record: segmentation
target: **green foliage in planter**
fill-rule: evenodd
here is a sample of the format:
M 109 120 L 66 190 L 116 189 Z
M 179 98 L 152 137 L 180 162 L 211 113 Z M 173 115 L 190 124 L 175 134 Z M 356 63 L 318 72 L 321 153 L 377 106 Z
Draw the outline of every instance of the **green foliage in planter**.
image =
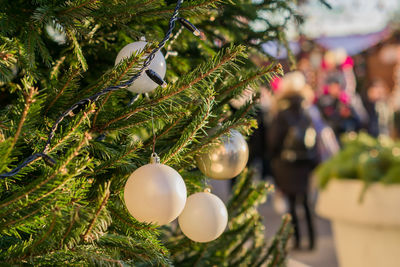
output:
M 365 181 L 367 185 L 374 182 L 381 182 L 387 184 L 400 183 L 400 142 L 396 142 L 387 137 L 374 138 L 365 133 L 356 134 L 351 133 L 343 136 L 342 140 L 343 148 L 337 154 L 327 161 L 323 163 L 316 169 L 315 173 L 318 178 L 319 187 L 324 188 L 331 179 L 357 179 Z

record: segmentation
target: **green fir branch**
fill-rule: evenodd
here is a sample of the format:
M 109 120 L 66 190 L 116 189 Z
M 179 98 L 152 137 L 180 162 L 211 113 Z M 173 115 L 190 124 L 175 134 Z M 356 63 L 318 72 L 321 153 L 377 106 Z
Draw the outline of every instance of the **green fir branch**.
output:
M 221 68 L 226 64 L 232 61 L 237 57 L 243 55 L 244 51 L 244 46 L 238 46 L 236 47 L 232 47 L 226 50 L 225 53 L 222 53 L 213 58 L 212 63 L 214 64 L 209 64 L 202 66 L 198 67 L 193 73 L 188 75 L 189 78 L 191 78 L 187 83 L 170 86 L 162 94 L 158 94 L 153 100 L 151 100 L 145 105 L 137 107 L 134 110 L 124 114 L 109 121 L 98 129 L 101 133 L 108 127 L 112 124 L 116 122 L 131 116 L 135 114 L 140 111 L 144 110 L 148 108 L 156 105 L 194 86 L 202 81 Z M 208 65 L 208 67 L 205 71 L 199 74 L 199 70 L 201 70 Z M 199 76 L 193 77 L 195 73 Z
M 197 134 L 207 123 L 208 118 L 209 118 L 212 107 L 213 101 L 212 99 L 208 99 L 201 108 L 199 114 L 193 118 L 192 122 L 188 125 L 186 129 L 182 132 L 181 137 L 175 145 L 170 149 L 171 150 L 164 155 L 161 160 L 164 164 L 168 162 L 172 159 L 176 157 L 181 153 L 183 153 L 185 147 L 191 144 L 195 139 Z
M 45 116 L 47 113 L 60 97 L 64 92 L 70 85 L 70 84 L 74 79 L 76 77 L 80 74 L 80 70 L 78 69 L 74 69 L 71 74 L 69 74 L 67 79 L 65 83 L 62 88 L 61 88 L 53 99 L 47 107 L 44 112 Z
M 88 65 L 86 60 L 83 54 L 82 49 L 78 41 L 75 33 L 71 31 L 67 31 L 67 34 L 71 42 L 72 49 L 83 71 L 85 71 L 88 69 Z
M 110 182 L 108 182 L 105 186 L 104 192 L 105 191 L 103 199 L 94 216 L 86 230 L 82 236 L 82 239 L 87 242 L 90 240 L 94 240 L 93 239 L 90 235 L 91 232 L 94 226 L 97 219 L 102 211 L 105 207 L 107 203 L 110 196 L 110 192 L 109 188 L 110 186 Z
M 81 149 L 88 141 L 89 136 L 86 132 L 86 135 L 78 144 L 68 156 L 63 163 L 58 165 L 58 166 L 49 177 L 37 183 L 33 183 L 31 187 L 26 191 L 15 195 L 5 200 L 0 202 L 0 208 L 4 209 L 5 207 L 9 208 L 9 206 L 24 198 L 28 198 L 28 196 L 35 192 L 51 181 L 66 170 L 65 169 L 70 162 L 78 154 Z M 45 197 L 47 195 L 42 195 L 35 200 L 37 201 Z M 46 194 L 50 194 L 55 191 L 57 187 L 52 190 Z M 1 217 L 4 214 L 0 214 Z

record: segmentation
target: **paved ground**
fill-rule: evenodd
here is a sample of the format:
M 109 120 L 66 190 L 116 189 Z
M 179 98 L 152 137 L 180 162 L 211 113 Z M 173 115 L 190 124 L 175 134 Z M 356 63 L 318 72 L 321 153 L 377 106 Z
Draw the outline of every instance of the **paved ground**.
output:
M 328 221 L 317 217 L 315 221 L 317 236 L 316 248 L 312 251 L 304 250 L 290 252 L 289 256 L 293 261 L 289 262 L 290 267 L 300 266 L 300 264 L 296 264 L 297 261 L 306 265 L 306 266 L 319 267 L 338 267 L 337 263 L 330 225 Z M 278 228 L 279 228 L 281 215 L 276 212 L 273 204 L 272 197 L 267 202 L 260 207 L 260 213 L 265 217 L 266 237 L 269 238 L 274 235 Z M 225 201 L 229 198 L 229 185 L 228 181 L 218 181 L 214 180 L 210 183 L 213 187 L 213 193 L 218 195 Z M 304 239 L 306 239 L 306 229 L 300 229 L 304 234 Z M 300 221 L 302 215 L 301 210 L 298 212 Z M 306 247 L 305 243 L 304 247 Z

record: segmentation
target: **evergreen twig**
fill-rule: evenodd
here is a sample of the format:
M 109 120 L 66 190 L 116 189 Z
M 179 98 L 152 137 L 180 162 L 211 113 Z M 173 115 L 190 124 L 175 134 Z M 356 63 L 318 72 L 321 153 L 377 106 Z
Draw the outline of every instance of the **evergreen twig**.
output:
M 67 238 L 71 231 L 75 222 L 79 215 L 80 206 L 78 205 L 77 205 L 74 210 L 72 217 L 70 221 L 70 223 L 67 229 L 60 242 L 60 249 L 62 248 L 65 240 Z
M 105 207 L 107 203 L 110 196 L 110 191 L 109 186 L 110 188 L 110 182 L 108 182 L 105 187 L 105 194 L 103 199 L 93 218 L 90 223 L 85 232 L 82 236 L 82 239 L 87 242 L 88 240 L 89 242 L 89 236 L 92 229 L 100 213 Z
M 22 112 L 21 116 L 17 129 L 10 147 L 9 150 L 10 151 L 12 150 L 15 144 L 16 144 L 21 133 L 21 131 L 29 111 L 30 107 L 34 100 L 34 97 L 38 92 L 37 88 L 31 87 L 28 88 L 28 92 L 25 96 L 25 103 L 23 112 Z
M 89 137 L 88 133 L 85 133 L 86 137 L 82 139 L 82 140 L 75 149 L 73 153 L 65 160 L 63 164 L 56 169 L 53 174 L 33 187 L 27 191 L 17 196 L 13 197 L 7 201 L 5 202 L 0 203 L 0 208 L 3 208 L 8 206 L 24 198 L 33 193 L 41 187 L 53 179 L 59 174 L 64 171 L 66 167 L 70 162 L 79 152 L 83 146 L 83 145 L 87 143 Z M 56 188 L 39 197 L 37 201 L 41 199 L 54 192 L 54 191 L 59 188 L 57 186 Z
M 141 111 L 149 108 L 156 105 L 163 101 L 176 95 L 193 86 L 204 79 L 209 76 L 218 69 L 228 62 L 232 61 L 237 55 L 241 53 L 241 50 L 235 50 L 231 52 L 233 53 L 228 53 L 222 57 L 222 59 L 214 66 L 206 72 L 201 74 L 192 81 L 187 84 L 183 85 L 175 90 L 156 99 L 149 101 L 146 106 L 142 106 L 137 108 L 132 111 L 111 120 L 106 123 L 97 130 L 101 133 L 105 131 L 110 125 L 116 122 L 131 116 Z
M 47 114 L 49 110 L 63 93 L 65 89 L 69 86 L 70 82 L 79 74 L 79 69 L 77 69 L 73 71 L 73 72 L 68 78 L 66 82 L 62 88 L 57 94 L 54 98 L 50 103 L 44 112 L 45 116 Z

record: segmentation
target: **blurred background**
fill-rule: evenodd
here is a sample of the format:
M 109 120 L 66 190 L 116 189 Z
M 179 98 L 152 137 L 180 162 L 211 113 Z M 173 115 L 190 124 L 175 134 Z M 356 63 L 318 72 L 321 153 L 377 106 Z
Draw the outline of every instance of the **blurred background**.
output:
M 400 0 L 310 0 L 299 2 L 297 9 L 302 21 L 290 21 L 288 29 L 282 29 L 290 41 L 283 44 L 272 41 L 262 44 L 265 53 L 279 60 L 285 71 L 285 76 L 273 80 L 262 89 L 258 117 L 259 128 L 250 139 L 250 165 L 257 170 L 258 179 L 265 179 L 276 185 L 275 194 L 260 209 L 266 221 L 266 235 L 271 236 L 277 231 L 282 213 L 291 213 L 295 228 L 291 245 L 289 266 L 397 266 L 388 243 L 400 244 L 400 223 L 397 217 L 389 226 L 397 228 L 397 233 L 382 232 L 386 237 L 378 237 L 377 228 L 382 229 L 389 220 L 371 211 L 367 205 L 376 205 L 378 197 L 373 194 L 375 189 L 365 189 L 364 203 L 357 206 L 358 200 L 366 184 L 385 183 L 395 188 L 400 181 L 398 141 L 400 134 Z M 333 191 L 328 182 L 336 178 L 345 182 L 349 180 L 361 182 L 360 188 L 347 196 L 345 190 Z M 261 32 L 267 27 L 266 23 L 285 19 L 284 14 L 273 14 L 265 12 L 260 16 L 266 19 L 251 22 L 253 28 Z M 364 226 L 355 226 L 366 230 L 357 236 L 352 229 L 345 233 L 340 226 L 343 221 L 352 223 L 351 213 L 358 214 L 358 221 Z M 213 186 L 225 200 L 229 194 L 231 184 L 226 181 L 213 181 Z M 252 98 L 254 90 L 250 87 L 245 95 L 230 104 L 238 108 Z M 347 245 L 360 248 L 357 252 L 343 246 L 342 235 L 351 236 L 357 243 Z M 379 248 L 367 247 L 360 243 L 378 243 L 385 248 L 376 255 L 377 259 L 369 258 Z M 253 55 L 253 61 L 261 66 L 269 64 L 258 57 Z M 370 265 L 354 260 L 364 254 Z M 376 221 L 364 214 L 374 214 L 386 222 Z M 338 195 L 344 202 L 331 198 L 328 194 Z M 330 214 L 341 214 L 339 219 Z M 397 198 L 397 205 L 390 208 L 400 208 Z M 368 231 L 376 231 L 371 236 Z M 327 184 L 329 189 L 323 193 Z M 388 234 L 395 239 L 389 240 Z M 351 184 L 342 188 L 351 188 Z M 362 211 L 355 210 L 362 206 Z

